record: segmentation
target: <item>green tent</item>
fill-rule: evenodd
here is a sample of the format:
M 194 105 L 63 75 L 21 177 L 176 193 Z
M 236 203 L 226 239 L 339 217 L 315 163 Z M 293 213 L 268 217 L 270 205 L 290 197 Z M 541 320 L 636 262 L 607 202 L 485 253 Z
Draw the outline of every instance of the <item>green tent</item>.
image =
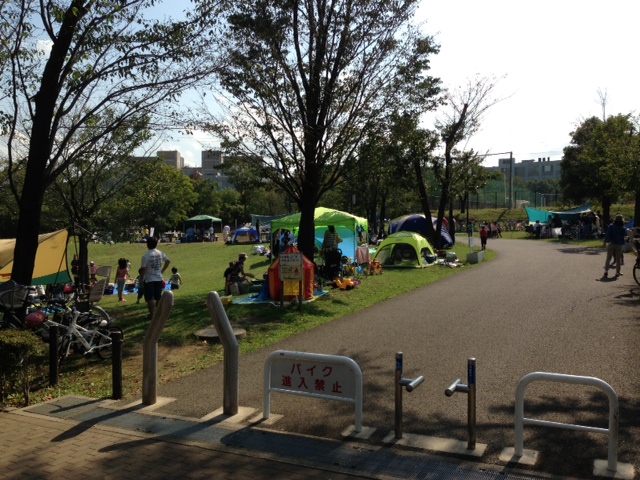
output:
M 401 267 L 422 268 L 435 261 L 436 258 L 432 247 L 427 239 L 421 235 L 415 232 L 405 231 L 400 231 L 390 235 L 381 243 L 376 252 L 373 259 L 379 261 L 384 268 L 391 267 Z
M 321 245 L 328 226 L 333 225 L 343 241 L 340 245 L 343 255 L 348 257 L 355 258 L 355 253 L 360 241 L 366 242 L 366 235 L 368 231 L 368 223 L 366 219 L 344 212 L 323 207 L 319 207 L 315 209 L 314 221 L 315 225 L 315 237 L 316 245 Z M 279 229 L 287 229 L 291 231 L 294 237 L 297 237 L 300 221 L 301 214 L 297 213 L 271 221 L 271 231 L 274 232 Z M 358 233 L 359 229 L 362 233 L 362 241 Z
M 219 234 L 222 230 L 222 220 L 218 218 L 212 216 L 206 215 L 199 215 L 192 217 L 185 221 L 184 228 L 185 232 L 188 227 L 200 227 L 209 228 L 215 224 L 219 224 L 219 228 L 216 229 L 214 225 L 214 230 Z

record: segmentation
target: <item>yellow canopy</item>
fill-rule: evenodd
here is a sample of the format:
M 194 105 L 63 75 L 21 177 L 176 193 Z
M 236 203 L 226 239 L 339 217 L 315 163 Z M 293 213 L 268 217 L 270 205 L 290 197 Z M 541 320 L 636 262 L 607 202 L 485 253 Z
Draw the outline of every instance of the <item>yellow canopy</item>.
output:
M 32 285 L 43 285 L 67 283 L 71 280 L 68 272 L 67 255 L 68 232 L 66 229 L 50 233 L 39 235 L 38 240 L 39 245 L 36 255 L 32 281 Z M 6 282 L 10 279 L 13 267 L 13 258 L 16 240 L 14 239 L 0 239 L 0 283 Z

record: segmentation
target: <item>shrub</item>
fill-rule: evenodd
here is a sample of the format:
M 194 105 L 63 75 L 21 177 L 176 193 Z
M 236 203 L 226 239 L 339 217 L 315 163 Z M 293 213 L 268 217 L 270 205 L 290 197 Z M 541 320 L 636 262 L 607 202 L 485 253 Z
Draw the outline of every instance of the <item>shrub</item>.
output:
M 24 406 L 29 405 L 31 384 L 36 368 L 44 359 L 45 347 L 40 339 L 30 332 L 18 330 L 2 330 L 0 334 L 0 402 L 13 397 L 18 398 L 22 394 Z

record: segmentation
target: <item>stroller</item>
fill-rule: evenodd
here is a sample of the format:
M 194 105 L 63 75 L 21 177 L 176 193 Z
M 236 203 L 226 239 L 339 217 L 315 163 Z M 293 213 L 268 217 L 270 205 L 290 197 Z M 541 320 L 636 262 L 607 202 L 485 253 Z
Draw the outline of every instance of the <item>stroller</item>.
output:
M 324 253 L 324 266 L 322 272 L 323 277 L 327 280 L 331 281 L 341 276 L 342 270 L 342 252 L 339 248 L 335 250 L 329 250 Z

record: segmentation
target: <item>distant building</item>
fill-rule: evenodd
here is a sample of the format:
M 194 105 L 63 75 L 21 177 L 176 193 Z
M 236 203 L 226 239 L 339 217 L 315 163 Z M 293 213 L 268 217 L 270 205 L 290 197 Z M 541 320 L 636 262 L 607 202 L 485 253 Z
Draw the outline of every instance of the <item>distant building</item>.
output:
M 226 162 L 233 162 L 233 157 L 225 157 L 220 150 L 206 150 L 201 153 L 202 167 L 184 166 L 184 159 L 179 151 L 157 151 L 155 157 L 132 157 L 137 160 L 154 160 L 158 158 L 162 159 L 166 165 L 170 166 L 179 170 L 186 175 L 192 178 L 203 178 L 219 185 L 219 189 L 230 188 L 234 188 L 228 179 L 230 177 L 217 168 Z
M 544 180 L 559 180 L 561 176 L 561 160 L 550 160 L 550 157 L 526 160 L 518 162 L 513 159 L 513 172 L 511 172 L 511 159 L 507 158 L 499 159 L 499 163 L 497 167 L 487 167 L 487 170 L 495 172 L 497 171 L 504 174 L 508 179 L 511 173 L 514 178 L 519 178 L 525 181 Z
M 225 159 L 221 150 L 207 150 L 202 151 L 201 158 L 202 166 L 200 171 L 203 178 L 218 184 L 220 189 L 229 188 L 233 188 L 229 181 L 229 177 L 216 168 L 224 164 Z
M 163 159 L 165 164 L 172 167 L 182 170 L 184 167 L 184 159 L 179 151 L 157 151 L 156 154 L 159 158 Z

